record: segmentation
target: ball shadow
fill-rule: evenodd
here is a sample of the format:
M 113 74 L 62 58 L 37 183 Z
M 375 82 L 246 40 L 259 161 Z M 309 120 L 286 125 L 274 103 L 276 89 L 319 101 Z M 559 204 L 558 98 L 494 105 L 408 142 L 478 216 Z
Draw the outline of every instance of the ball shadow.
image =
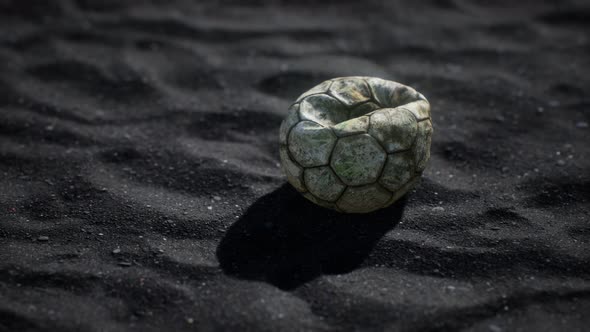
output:
M 217 256 L 224 273 L 242 279 L 264 281 L 283 289 L 293 289 L 323 274 L 336 274 L 350 272 L 362 263 L 382 236 L 398 224 L 403 214 L 405 199 L 400 200 L 390 207 L 368 214 L 359 215 L 343 214 L 319 207 L 306 200 L 289 185 L 285 185 L 261 198 L 251 206 L 241 218 L 231 226 L 217 248 Z

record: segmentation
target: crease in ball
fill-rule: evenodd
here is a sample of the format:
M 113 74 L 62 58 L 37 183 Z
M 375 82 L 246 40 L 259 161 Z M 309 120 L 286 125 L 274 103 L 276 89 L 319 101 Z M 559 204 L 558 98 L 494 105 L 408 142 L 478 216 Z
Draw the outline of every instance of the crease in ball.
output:
M 418 183 L 430 157 L 430 148 L 433 130 L 429 104 L 425 97 L 411 87 L 395 82 L 372 77 L 342 77 L 324 81 L 301 95 L 290 108 L 286 117 L 281 124 L 279 136 L 281 165 L 289 183 L 311 202 L 324 207 L 347 213 L 367 213 L 389 206 L 402 197 Z

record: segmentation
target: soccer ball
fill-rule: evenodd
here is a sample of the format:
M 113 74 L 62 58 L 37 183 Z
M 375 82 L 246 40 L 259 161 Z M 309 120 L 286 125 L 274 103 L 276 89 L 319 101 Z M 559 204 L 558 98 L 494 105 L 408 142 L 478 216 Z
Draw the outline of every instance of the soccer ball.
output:
M 280 157 L 283 170 L 291 184 L 309 200 L 321 206 L 348 213 L 365 213 L 389 206 L 415 186 L 428 162 L 433 129 L 430 117 L 430 105 L 424 96 L 412 88 L 395 82 L 371 77 L 343 77 L 325 81 L 302 94 L 291 106 L 280 128 Z

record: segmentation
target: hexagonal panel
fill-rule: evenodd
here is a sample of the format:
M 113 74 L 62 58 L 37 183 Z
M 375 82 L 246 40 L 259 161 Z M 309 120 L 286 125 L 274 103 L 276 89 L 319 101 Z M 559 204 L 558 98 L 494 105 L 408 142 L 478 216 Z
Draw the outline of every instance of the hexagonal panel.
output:
M 349 117 L 350 119 L 365 115 L 378 109 L 381 108 L 380 106 L 375 103 L 371 102 L 367 102 L 357 106 L 350 110 Z
M 386 158 L 386 154 L 375 139 L 366 134 L 343 137 L 339 139 L 334 149 L 331 162 L 331 167 L 340 178 L 348 185 L 361 185 L 370 183 L 376 181 L 380 173 Z
M 364 79 L 356 77 L 348 77 L 344 78 L 335 79 L 330 87 L 329 92 L 335 97 L 346 105 L 350 106 L 362 103 L 368 101 L 371 97 L 371 93 L 367 84 Z
M 425 169 L 430 156 L 430 152 L 431 144 L 433 129 L 432 124 L 430 120 L 426 120 L 418 123 L 418 132 L 416 141 L 415 154 L 416 171 L 421 172 Z
M 307 191 L 304 184 L 303 179 L 303 170 L 296 164 L 292 161 L 288 153 L 286 146 L 280 146 L 280 156 L 282 169 L 286 176 L 288 181 L 295 187 L 298 191 L 303 192 Z
M 357 134 L 366 133 L 368 129 L 369 125 L 369 116 L 363 116 L 361 117 L 353 118 L 353 119 L 339 123 L 332 128 L 337 136 L 340 137 L 349 136 Z
M 302 100 L 299 112 L 301 120 L 307 120 L 316 122 L 325 126 L 330 126 L 347 120 L 348 110 L 341 102 L 330 96 L 323 94 L 315 94 L 317 95 L 312 95 Z
M 345 191 L 342 196 L 337 202 L 337 207 L 343 211 L 349 213 L 365 213 L 373 211 L 386 206 L 393 194 L 377 184 L 371 184 L 366 186 L 354 187 L 348 187 Z
M 411 112 L 402 108 L 397 108 L 393 109 L 382 109 L 372 114 L 370 120 L 370 127 L 368 133 L 379 141 L 388 153 L 391 153 L 408 149 L 412 146 L 417 132 L 417 123 L 416 119 Z
M 299 104 L 294 104 L 289 108 L 287 116 L 281 123 L 279 131 L 279 141 L 281 145 L 287 145 L 287 137 L 290 130 L 299 120 L 298 112 L 299 108 Z
M 332 82 L 331 80 L 327 80 L 315 86 L 298 97 L 296 101 L 298 102 L 302 100 L 304 98 L 311 95 L 315 94 L 326 93 L 328 90 Z
M 417 120 L 420 121 L 430 118 L 430 104 L 425 100 L 419 100 L 404 105 L 399 107 L 400 108 L 406 109 L 413 113 Z
M 387 189 L 395 193 L 411 178 L 415 175 L 414 162 L 414 155 L 413 151 L 406 151 L 404 152 L 396 153 L 388 155 L 384 168 L 379 179 L 380 184 Z
M 288 138 L 289 143 L 288 146 L 292 157 L 303 167 L 310 167 L 328 165 L 331 152 L 337 139 L 332 130 L 310 121 L 301 121 L 292 128 Z
M 304 170 L 304 181 L 309 192 L 318 198 L 327 201 L 334 202 L 346 187 L 338 178 L 328 166 L 309 168 Z

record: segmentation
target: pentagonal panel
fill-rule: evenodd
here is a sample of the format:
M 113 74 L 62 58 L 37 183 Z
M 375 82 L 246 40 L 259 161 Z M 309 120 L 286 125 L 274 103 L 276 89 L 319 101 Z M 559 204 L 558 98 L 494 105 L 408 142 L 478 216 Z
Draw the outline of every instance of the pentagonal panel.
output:
M 280 146 L 280 153 L 281 165 L 284 172 L 286 176 L 288 181 L 300 192 L 305 192 L 306 190 L 305 186 L 303 182 L 303 170 L 297 165 L 292 161 L 288 153 L 286 146 Z
M 372 102 L 367 102 L 356 106 L 350 110 L 349 117 L 350 119 L 361 116 L 365 115 L 378 109 L 382 107 Z
M 332 156 L 331 167 L 342 180 L 348 185 L 358 185 L 367 184 L 376 181 L 380 173 L 386 158 L 386 154 L 375 139 L 367 134 L 356 135 L 340 138 L 336 145 Z
M 340 137 L 349 136 L 362 133 L 366 133 L 368 129 L 369 125 L 369 120 L 368 116 L 364 116 L 360 117 L 354 118 L 353 119 L 339 123 L 332 128 L 337 136 Z
M 300 105 L 299 113 L 302 120 L 307 120 L 316 122 L 325 126 L 330 126 L 341 122 L 347 120 L 347 109 L 341 102 L 330 96 L 323 94 L 319 94 L 315 95 L 312 95 L 303 99 Z
M 431 142 L 433 130 L 432 124 L 430 120 L 426 120 L 418 123 L 418 132 L 416 141 L 415 154 L 416 172 L 422 172 L 425 168 L 430 156 L 430 152 Z
M 302 167 L 310 167 L 328 165 L 330 155 L 336 141 L 336 137 L 330 129 L 313 122 L 307 121 L 301 121 L 292 128 L 288 138 L 289 142 L 288 146 L 292 156 Z
M 296 101 L 298 102 L 302 100 L 304 98 L 311 95 L 315 94 L 326 93 L 328 90 L 330 86 L 331 82 L 331 80 L 327 80 L 315 86 L 298 97 Z
M 327 201 L 334 202 L 346 187 L 337 177 L 330 168 L 328 165 L 323 167 L 308 168 L 304 170 L 304 180 L 308 191 L 318 198 Z
M 386 206 L 393 194 L 377 184 L 371 184 L 366 186 L 354 187 L 348 187 L 344 192 L 341 198 L 337 202 L 337 207 L 343 211 L 349 213 L 364 213 L 373 211 Z
M 427 100 L 419 100 L 404 105 L 399 107 L 405 109 L 406 109 L 413 113 L 413 114 L 419 122 L 420 121 L 430 118 L 430 106 Z
M 412 177 L 413 177 L 415 172 L 414 167 L 414 155 L 413 151 L 406 151 L 404 152 L 396 153 L 388 155 L 386 162 L 379 181 L 385 188 L 395 193 Z
M 290 130 L 299 120 L 298 112 L 299 108 L 299 104 L 293 104 L 289 109 L 287 116 L 281 123 L 279 131 L 279 141 L 281 145 L 287 145 L 287 137 Z
M 371 97 L 371 93 L 368 86 L 363 78 L 350 77 L 348 78 L 342 78 L 334 80 L 329 90 L 330 94 L 331 94 L 339 100 L 348 106 L 359 104 L 369 100 Z
M 400 108 L 393 109 L 384 109 L 377 111 L 371 115 L 370 122 L 369 134 L 378 140 L 383 146 L 388 153 L 391 153 L 404 150 L 409 149 L 413 143 L 416 136 L 417 128 L 417 121 L 410 111 Z

